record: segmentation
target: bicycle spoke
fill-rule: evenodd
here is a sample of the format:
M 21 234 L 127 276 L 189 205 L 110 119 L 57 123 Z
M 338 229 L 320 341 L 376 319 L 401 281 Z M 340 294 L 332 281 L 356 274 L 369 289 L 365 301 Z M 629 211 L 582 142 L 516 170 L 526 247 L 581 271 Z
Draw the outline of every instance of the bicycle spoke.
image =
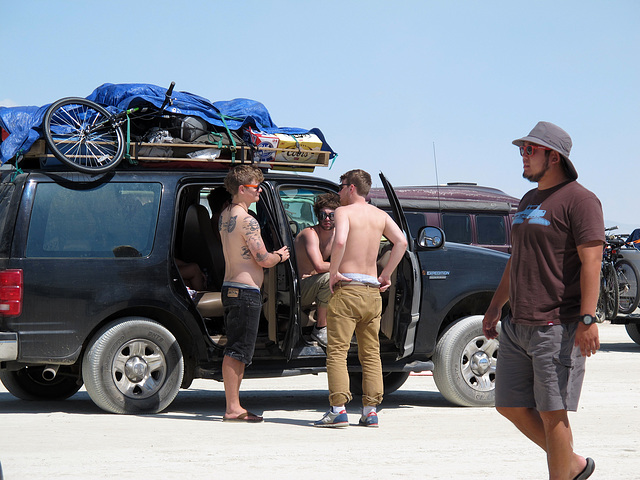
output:
M 86 173 L 95 173 L 105 171 L 115 166 L 122 158 L 124 147 L 121 130 L 114 124 L 108 111 L 99 105 L 85 99 L 77 98 L 69 98 L 61 100 L 51 105 L 45 116 L 44 127 L 45 138 L 51 151 L 60 161 L 69 165 L 76 169 Z

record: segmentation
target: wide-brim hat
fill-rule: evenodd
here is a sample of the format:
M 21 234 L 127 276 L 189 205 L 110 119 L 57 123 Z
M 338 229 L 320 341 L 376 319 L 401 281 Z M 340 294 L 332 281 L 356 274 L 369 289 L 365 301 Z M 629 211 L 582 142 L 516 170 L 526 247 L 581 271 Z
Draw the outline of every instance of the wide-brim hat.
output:
M 553 123 L 541 121 L 535 126 L 527 136 L 513 141 L 512 143 L 517 146 L 523 146 L 525 142 L 531 143 L 547 147 L 558 152 L 564 160 L 568 174 L 574 180 L 578 178 L 578 174 L 574 166 L 569 157 L 572 146 L 572 141 L 568 133 Z

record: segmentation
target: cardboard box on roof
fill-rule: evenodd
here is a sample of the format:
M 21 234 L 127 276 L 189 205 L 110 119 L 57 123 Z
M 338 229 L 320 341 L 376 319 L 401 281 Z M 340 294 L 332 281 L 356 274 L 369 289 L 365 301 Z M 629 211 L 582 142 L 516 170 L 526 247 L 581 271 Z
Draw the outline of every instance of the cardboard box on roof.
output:
M 290 135 L 278 133 L 274 135 L 278 138 L 278 148 L 288 150 L 278 150 L 274 161 L 279 162 L 312 163 L 317 163 L 319 158 L 319 153 L 312 153 L 315 151 L 320 152 L 322 147 L 322 142 L 316 134 L 298 134 Z
M 279 139 L 276 135 L 254 130 L 250 127 L 245 129 L 245 139 L 258 148 L 263 148 L 274 149 L 278 148 Z M 276 155 L 276 152 L 272 150 L 259 150 L 257 156 L 257 160 L 261 162 L 273 162 Z

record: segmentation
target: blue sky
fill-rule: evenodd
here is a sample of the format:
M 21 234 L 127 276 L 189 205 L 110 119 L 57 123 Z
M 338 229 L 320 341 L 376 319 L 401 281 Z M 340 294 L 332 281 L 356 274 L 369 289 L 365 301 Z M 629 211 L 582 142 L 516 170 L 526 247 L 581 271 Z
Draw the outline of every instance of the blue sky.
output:
M 173 79 L 177 89 L 197 94 L 214 101 L 245 97 L 265 103 L 276 125 L 321 129 L 338 157 L 332 168 L 316 169 L 318 175 L 337 181 L 341 172 L 360 167 L 374 174 L 382 170 L 395 186 L 436 184 L 434 145 L 439 183 L 465 181 L 495 187 L 520 198 L 532 185 L 522 178 L 521 158 L 511 141 L 528 133 L 539 120 L 555 122 L 572 136 L 574 147 L 570 155 L 580 175 L 579 181 L 601 197 L 607 225 L 619 224 L 626 233 L 640 225 L 637 199 L 640 121 L 640 4 L 637 0 L 495 1 L 334 1 L 163 1 L 2 1 L 0 105 L 43 105 L 65 96 L 85 96 L 102 83 L 150 83 L 167 86 Z

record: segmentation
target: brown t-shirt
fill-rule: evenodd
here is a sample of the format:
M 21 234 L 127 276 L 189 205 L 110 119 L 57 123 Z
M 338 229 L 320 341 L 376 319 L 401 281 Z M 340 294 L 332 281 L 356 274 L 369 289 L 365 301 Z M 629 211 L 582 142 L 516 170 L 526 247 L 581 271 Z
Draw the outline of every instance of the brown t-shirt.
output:
M 581 298 L 580 281 L 581 263 L 576 246 L 597 240 L 605 242 L 603 215 L 600 202 L 594 194 L 575 181 L 570 181 L 546 190 L 534 189 L 525 194 L 521 201 L 512 226 L 512 251 L 510 285 L 510 302 L 514 323 L 538 326 L 574 322 L 579 320 Z

